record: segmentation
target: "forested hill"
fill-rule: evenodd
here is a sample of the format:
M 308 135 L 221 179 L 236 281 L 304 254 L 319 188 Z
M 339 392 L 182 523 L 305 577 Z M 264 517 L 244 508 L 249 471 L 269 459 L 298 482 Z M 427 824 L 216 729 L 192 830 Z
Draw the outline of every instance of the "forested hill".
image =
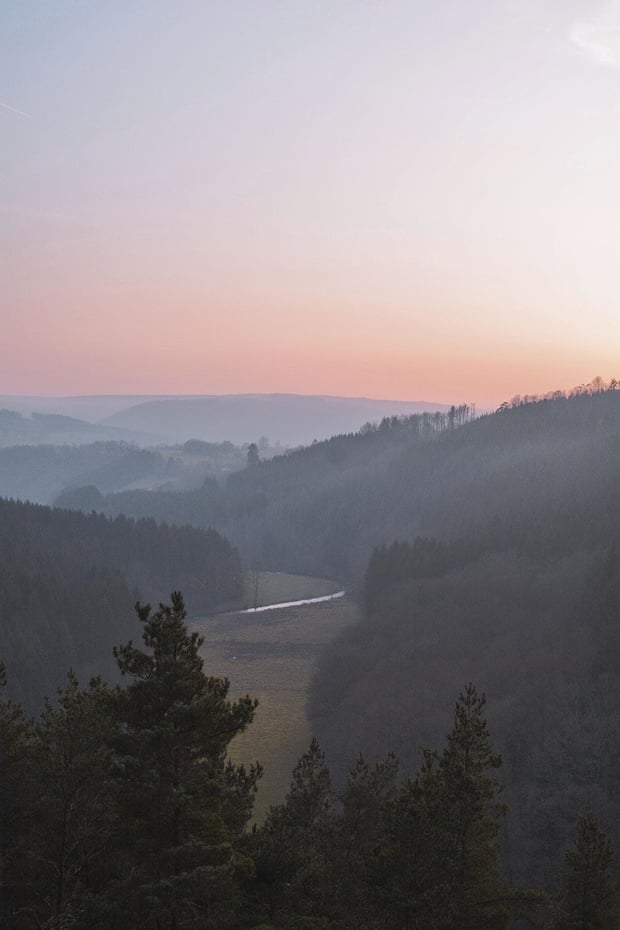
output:
M 12 693 L 30 707 L 39 704 L 44 694 L 53 695 L 70 665 L 84 677 L 96 671 L 107 675 L 114 667 L 111 654 L 113 644 L 132 635 L 134 620 L 132 607 L 137 597 L 157 602 L 168 597 L 171 591 L 183 588 L 193 609 L 210 606 L 239 594 L 241 578 L 237 551 L 216 532 L 156 525 L 154 520 L 135 521 L 121 516 L 115 519 L 0 499 L 0 659 L 7 667 Z
M 448 724 L 442 707 L 457 681 L 474 680 L 484 687 L 494 708 L 491 720 L 509 775 L 509 864 L 514 875 L 523 878 L 549 870 L 558 850 L 566 845 L 577 812 L 595 811 L 620 842 L 620 753 L 617 736 L 620 702 L 620 397 L 615 390 L 597 394 L 518 405 L 470 425 L 448 441 L 450 459 L 437 462 L 437 480 L 445 482 L 443 499 L 435 486 L 428 501 L 418 500 L 426 537 L 415 538 L 417 529 L 374 551 L 367 568 L 364 586 L 365 618 L 326 650 L 314 683 L 311 707 L 312 723 L 336 770 L 343 774 L 351 758 L 361 751 L 374 760 L 394 750 L 412 771 L 421 763 L 421 747 L 431 745 Z M 427 530 L 433 526 L 444 538 L 434 538 Z
M 207 476 L 223 475 L 246 466 L 248 448 L 235 447 L 230 442 L 206 443 L 199 440 L 189 440 L 182 446 L 145 449 L 122 442 L 100 442 L 78 445 L 18 445 L 0 449 L 0 497 L 14 498 L 50 505 L 67 489 L 86 488 L 82 493 L 82 501 L 99 494 L 139 487 L 184 490 L 200 487 Z M 91 507 L 85 506 L 80 508 L 90 511 Z
M 0 398 L 0 448 L 21 444 L 34 445 L 42 444 L 59 445 L 72 445 L 102 441 L 153 443 L 158 437 L 138 431 L 113 427 L 106 424 L 98 424 L 55 413 L 44 413 L 33 411 L 29 417 L 25 417 L 15 409 L 5 409 Z
M 137 481 L 149 482 L 147 486 L 160 484 L 167 480 L 170 470 L 168 461 L 161 451 L 147 450 L 117 442 L 98 442 L 81 445 L 15 445 L 0 449 L 0 496 L 49 504 L 67 487 L 94 485 L 101 491 L 107 492 L 128 486 Z
M 233 540 L 247 560 L 266 568 L 284 569 L 342 577 L 361 573 L 379 530 L 372 506 L 375 491 L 405 452 L 430 444 L 440 435 L 456 428 L 470 417 L 469 408 L 462 406 L 445 413 L 387 417 L 378 424 L 367 424 L 359 432 L 337 436 L 265 461 L 259 461 L 242 471 L 229 476 L 224 486 L 208 478 L 201 489 L 184 493 L 130 491 L 105 495 L 102 499 L 79 488 L 57 499 L 66 507 L 92 506 L 109 515 L 123 513 L 138 517 L 151 516 L 173 523 L 192 523 L 198 526 L 214 526 Z M 352 539 L 350 531 L 351 522 L 365 522 L 364 535 Z
M 610 510 L 599 508 L 600 497 L 616 494 L 620 420 L 620 391 L 608 389 L 523 403 L 519 400 L 496 413 L 471 420 L 467 408 L 456 408 L 452 413 L 389 418 L 358 433 L 337 437 L 253 466 L 229 477 L 224 488 L 210 480 L 198 491 L 183 494 L 131 492 L 106 496 L 98 505 L 108 514 L 123 512 L 138 516 L 152 515 L 173 522 L 215 526 L 236 544 L 244 557 L 264 567 L 359 579 L 375 546 L 418 536 L 466 537 L 475 532 L 495 533 L 513 547 L 522 535 L 524 544 L 570 550 L 574 537 L 588 534 L 591 543 L 606 540 L 614 522 Z M 540 533 L 535 537 L 520 525 L 536 521 Z M 79 493 L 72 500 L 79 505 Z

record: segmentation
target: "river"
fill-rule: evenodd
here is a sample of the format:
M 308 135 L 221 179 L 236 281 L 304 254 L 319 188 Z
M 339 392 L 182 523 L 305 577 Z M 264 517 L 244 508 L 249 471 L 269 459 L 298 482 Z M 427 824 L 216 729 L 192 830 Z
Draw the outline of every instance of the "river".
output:
M 256 613 L 271 610 L 281 609 L 314 604 L 330 601 L 344 596 L 346 591 L 342 590 L 332 594 L 311 598 L 260 606 L 237 611 L 234 613 L 245 614 Z

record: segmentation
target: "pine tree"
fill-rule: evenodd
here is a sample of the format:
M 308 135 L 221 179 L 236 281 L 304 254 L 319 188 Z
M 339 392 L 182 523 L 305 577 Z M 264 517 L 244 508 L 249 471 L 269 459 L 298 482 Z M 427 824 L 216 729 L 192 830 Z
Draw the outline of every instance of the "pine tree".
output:
M 228 743 L 251 722 L 257 704 L 247 696 L 233 703 L 228 700 L 229 680 L 205 676 L 199 650 L 203 638 L 186 630 L 183 597 L 173 592 L 171 602 L 153 613 L 149 605 L 136 605 L 146 651 L 137 648 L 130 642 L 114 650 L 121 672 L 132 680 L 127 688 L 118 695 L 117 718 L 122 730 L 118 743 L 119 812 L 116 878 L 109 887 L 107 926 L 176 930 L 181 927 L 224 928 L 233 913 L 237 872 L 246 866 L 235 849 L 235 841 L 251 807 L 249 800 L 260 772 L 256 768 L 247 773 L 226 763 Z
M 614 930 L 620 925 L 620 910 L 618 898 L 619 886 L 616 857 L 607 836 L 602 831 L 596 818 L 591 815 L 579 817 L 577 824 L 575 847 L 567 852 L 562 879 L 562 890 L 557 903 L 556 930 Z
M 85 899 L 99 890 L 111 840 L 115 799 L 111 769 L 113 736 L 115 725 L 112 714 L 113 692 L 99 679 L 93 679 L 87 689 L 82 690 L 76 675 L 70 671 L 65 687 L 58 690 L 56 703 L 46 700 L 44 709 L 34 729 L 34 754 L 31 775 L 36 778 L 37 796 L 33 806 L 35 818 L 31 836 L 30 857 L 34 872 L 29 911 L 40 926 L 61 927 L 79 924 Z
M 445 868 L 446 903 L 445 916 L 440 925 L 448 930 L 497 930 L 506 926 L 510 917 L 507 893 L 500 880 L 498 835 L 505 809 L 498 799 L 503 787 L 495 774 L 502 764 L 501 756 L 493 752 L 484 711 L 486 702 L 484 694 L 479 696 L 475 687 L 470 683 L 456 701 L 454 725 L 442 754 L 428 754 L 419 785 L 423 801 L 427 806 L 439 832 L 438 841 L 442 849 Z
M 329 910 L 328 897 L 330 855 L 334 821 L 332 789 L 330 775 L 317 740 L 313 739 L 308 750 L 300 759 L 293 770 L 290 788 L 283 804 L 272 807 L 263 826 L 255 832 L 250 843 L 251 853 L 256 863 L 257 881 L 254 891 L 254 909 L 262 918 L 275 919 L 287 926 L 303 919 L 311 926 L 314 919 L 324 920 Z
M 363 927 L 382 927 L 386 918 L 391 919 L 392 911 L 395 871 L 398 859 L 394 854 L 393 836 L 390 829 L 395 798 L 400 794 L 397 782 L 399 762 L 392 754 L 382 763 L 371 765 L 360 755 L 344 786 L 339 798 L 341 808 L 334 839 L 332 877 L 336 895 L 341 905 L 338 926 L 353 930 Z
M 31 722 L 26 719 L 20 706 L 4 696 L 6 677 L 4 665 L 0 662 L 0 926 L 19 926 L 17 914 L 30 903 L 32 891 L 30 883 L 31 873 L 29 860 L 33 804 L 33 783 L 32 779 L 34 743 Z
M 425 757 L 425 763 L 420 773 L 414 778 L 407 779 L 399 786 L 397 794 L 386 810 L 386 851 L 384 905 L 386 923 L 379 926 L 431 930 L 438 930 L 446 926 L 446 915 L 452 914 L 452 885 L 455 868 L 454 844 L 449 820 L 447 821 L 437 767 L 437 753 L 428 751 Z

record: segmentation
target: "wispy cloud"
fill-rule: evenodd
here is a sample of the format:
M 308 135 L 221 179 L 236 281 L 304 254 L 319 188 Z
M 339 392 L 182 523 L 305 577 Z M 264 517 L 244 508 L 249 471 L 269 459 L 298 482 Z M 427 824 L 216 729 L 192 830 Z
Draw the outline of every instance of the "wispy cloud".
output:
M 26 118 L 30 119 L 33 117 L 29 114 L 23 111 L 13 107 L 5 103 L 0 102 L 0 107 L 11 112 Z
M 570 40 L 596 63 L 603 67 L 614 68 L 620 68 L 620 0 L 608 0 L 597 15 L 588 21 L 579 21 L 573 24 L 570 31 Z

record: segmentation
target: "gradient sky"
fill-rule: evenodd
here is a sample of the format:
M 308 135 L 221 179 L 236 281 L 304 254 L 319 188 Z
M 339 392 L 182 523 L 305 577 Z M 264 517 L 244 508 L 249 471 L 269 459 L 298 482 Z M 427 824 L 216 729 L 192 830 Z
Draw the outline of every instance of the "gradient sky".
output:
M 620 373 L 620 1 L 576 0 L 217 0 L 5 0 L 0 7 L 0 394 L 289 392 L 356 395 L 495 405 L 516 393 L 544 391 Z

